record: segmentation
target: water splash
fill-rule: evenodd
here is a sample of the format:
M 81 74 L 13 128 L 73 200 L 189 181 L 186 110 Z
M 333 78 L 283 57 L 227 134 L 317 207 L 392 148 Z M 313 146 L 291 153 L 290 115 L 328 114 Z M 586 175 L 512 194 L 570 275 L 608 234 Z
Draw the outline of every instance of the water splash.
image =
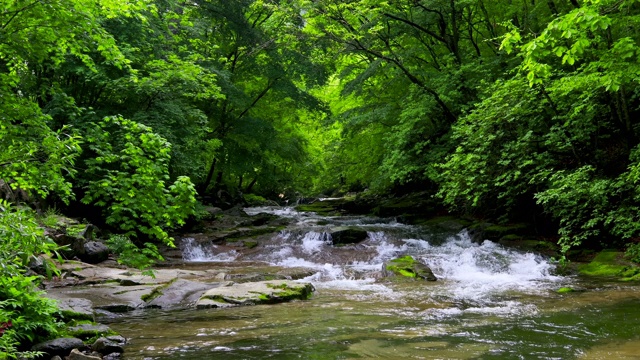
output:
M 450 288 L 455 298 L 478 300 L 512 290 L 528 292 L 545 290 L 563 278 L 553 275 L 555 266 L 542 256 L 531 253 L 525 253 L 509 249 L 490 241 L 486 240 L 480 244 L 472 242 L 467 232 L 463 231 L 438 247 L 415 240 L 410 241 L 417 254 L 432 270 L 436 276 L 451 283 Z
M 182 253 L 183 260 L 190 262 L 230 262 L 236 260 L 239 255 L 236 250 L 224 251 L 216 251 L 219 247 L 215 245 L 210 245 L 206 246 L 200 243 L 193 238 L 188 237 L 182 239 L 180 246 Z

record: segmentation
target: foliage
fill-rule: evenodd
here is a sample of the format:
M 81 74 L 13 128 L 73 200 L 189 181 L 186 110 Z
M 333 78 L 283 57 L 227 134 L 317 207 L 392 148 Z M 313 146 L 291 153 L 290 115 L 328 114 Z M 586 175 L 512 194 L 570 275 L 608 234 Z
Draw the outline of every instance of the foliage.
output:
M 131 267 L 143 270 L 143 274 L 154 277 L 154 273 L 150 269 L 156 262 L 158 260 L 164 260 L 162 256 L 159 253 L 156 245 L 146 242 L 141 249 L 133 243 L 127 235 L 112 235 L 106 242 L 107 245 L 112 252 L 118 255 L 118 263 Z
M 617 246 L 640 235 L 640 224 L 638 219 L 636 170 L 638 166 L 638 97 L 634 90 L 640 74 L 637 28 L 640 16 L 630 3 L 604 0 L 586 2 L 549 20 L 537 35 L 512 24 L 502 41 L 502 49 L 523 59 L 511 80 L 496 82 L 475 109 L 453 126 L 453 138 L 458 146 L 442 165 L 440 194 L 448 205 L 470 211 L 496 211 L 493 215 L 509 218 L 528 210 L 531 216 L 548 216 L 558 222 L 559 243 L 564 253 L 574 246 Z
M 41 297 L 42 293 L 37 289 L 38 277 L 25 275 L 26 268 L 30 261 L 42 253 L 52 255 L 59 247 L 50 239 L 45 237 L 42 229 L 37 224 L 33 213 L 29 209 L 15 207 L 4 200 L 0 200 L 0 236 L 3 240 L 0 244 L 0 324 L 3 328 L 3 333 L 0 333 L 0 358 L 14 358 L 18 356 L 17 347 L 20 343 L 33 343 L 56 334 L 58 330 L 58 324 L 53 316 L 58 311 L 54 301 Z M 47 266 L 47 269 L 55 269 L 55 266 Z M 26 353 L 19 356 L 30 356 Z
M 636 263 L 640 263 L 640 243 L 636 243 L 632 244 L 629 244 L 625 252 L 625 257 L 632 261 Z
M 0 262 L 1 266 L 0 270 L 4 276 L 17 276 L 23 273 L 26 266 L 40 254 L 53 255 L 59 250 L 59 246 L 49 238 L 44 236 L 44 230 L 38 226 L 33 212 L 29 208 L 16 207 L 4 200 L 0 200 L 0 238 L 4 240 L 0 244 Z
M 269 202 L 263 197 L 258 195 L 252 194 L 244 194 L 243 196 L 245 201 L 246 201 L 249 206 L 263 206 L 267 204 Z
M 87 165 L 88 184 L 86 193 L 82 200 L 85 204 L 94 204 L 103 208 L 107 223 L 124 231 L 132 237 L 140 233 L 170 245 L 174 245 L 166 230 L 184 224 L 185 219 L 194 212 L 195 200 L 195 189 L 188 177 L 180 177 L 168 188 L 165 183 L 169 180 L 168 163 L 170 159 L 170 144 L 146 126 L 120 117 L 108 117 L 96 124 L 86 139 L 90 149 L 97 156 L 86 161 Z
M 75 172 L 73 165 L 79 151 L 79 137 L 67 128 L 63 128 L 57 131 L 51 130 L 47 124 L 47 117 L 43 115 L 38 107 L 28 101 L 10 93 L 6 86 L 0 86 L 0 111 L 3 115 L 0 119 L 0 181 L 4 184 L 8 184 L 14 192 L 24 191 L 28 195 L 45 197 L 51 192 L 56 192 L 66 200 L 72 196 L 71 184 L 65 176 L 72 176 Z M 0 74 L 0 80 L 5 78 Z

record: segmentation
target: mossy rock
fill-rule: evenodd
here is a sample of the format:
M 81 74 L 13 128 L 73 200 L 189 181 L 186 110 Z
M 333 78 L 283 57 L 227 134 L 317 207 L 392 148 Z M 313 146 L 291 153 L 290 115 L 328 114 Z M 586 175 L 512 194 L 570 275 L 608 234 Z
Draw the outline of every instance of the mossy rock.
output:
M 314 289 L 312 285 L 308 283 L 301 283 L 285 280 L 278 281 L 266 281 L 238 284 L 232 284 L 229 286 L 224 286 L 211 289 L 205 292 L 197 302 L 197 308 L 222 308 L 238 306 L 265 304 L 272 304 L 286 302 L 294 300 L 304 300 L 309 299 Z
M 468 220 L 459 218 L 452 216 L 438 216 L 434 217 L 417 217 L 410 220 L 411 224 L 415 225 L 424 226 L 433 229 L 437 231 L 448 232 L 453 231 L 457 232 L 471 225 L 471 222 Z
M 317 201 L 310 204 L 302 204 L 295 207 L 296 210 L 300 212 L 313 212 L 319 215 L 341 215 L 341 206 L 344 201 L 332 200 L 328 200 L 326 201 Z
M 590 263 L 581 265 L 578 266 L 578 270 L 582 275 L 605 277 L 616 277 L 623 281 L 640 280 L 640 267 L 625 261 L 623 257 L 624 253 L 614 250 L 603 250 L 602 252 L 598 253 Z
M 88 339 L 95 338 L 103 336 L 115 335 L 116 333 L 107 326 L 102 324 L 88 323 L 90 324 L 82 324 L 69 327 L 67 331 L 71 336 L 85 340 Z
M 529 225 L 522 223 L 518 223 L 516 224 L 506 224 L 502 225 L 492 224 L 488 226 L 483 228 L 484 236 L 488 239 L 493 240 L 500 239 L 505 236 L 526 235 L 529 231 Z
M 430 268 L 408 255 L 406 256 L 391 260 L 384 265 L 384 271 L 387 276 L 392 274 L 408 278 L 419 279 L 423 279 L 429 281 L 436 281 L 437 279 Z
M 287 227 L 284 226 L 279 226 L 275 227 L 269 227 L 247 228 L 240 228 L 232 230 L 221 236 L 216 239 L 217 241 L 224 240 L 230 242 L 235 242 L 239 241 L 243 239 L 248 239 L 267 234 L 276 233 Z

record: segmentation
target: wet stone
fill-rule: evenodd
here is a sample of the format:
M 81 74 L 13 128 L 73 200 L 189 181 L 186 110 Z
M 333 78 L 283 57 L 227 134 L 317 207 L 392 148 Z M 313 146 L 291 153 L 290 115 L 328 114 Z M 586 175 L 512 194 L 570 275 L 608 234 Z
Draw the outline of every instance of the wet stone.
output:
M 32 348 L 33 351 L 43 352 L 51 356 L 59 356 L 63 357 L 68 355 L 73 349 L 82 348 L 86 346 L 83 341 L 77 338 L 59 338 L 34 345 Z

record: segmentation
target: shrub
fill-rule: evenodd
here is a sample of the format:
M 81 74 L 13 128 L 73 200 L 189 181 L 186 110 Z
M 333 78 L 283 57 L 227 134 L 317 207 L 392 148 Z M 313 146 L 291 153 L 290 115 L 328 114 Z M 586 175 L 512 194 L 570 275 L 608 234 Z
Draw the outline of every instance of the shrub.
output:
M 33 343 L 47 338 L 57 333 L 59 324 L 53 316 L 58 310 L 53 300 L 42 297 L 42 293 L 37 288 L 39 278 L 35 276 L 25 276 L 25 270 L 31 259 L 42 253 L 53 255 L 59 248 L 52 240 L 44 236 L 44 230 L 37 225 L 34 213 L 30 209 L 14 207 L 4 200 L 0 200 L 0 256 L 0 312 L 0 359 L 25 358 L 33 357 L 35 353 L 18 353 L 17 348 L 21 343 Z M 55 269 L 52 265 L 46 269 Z
M 81 202 L 102 207 L 107 223 L 125 232 L 126 236 L 136 236 L 140 233 L 173 246 L 173 239 L 169 237 L 167 230 L 183 224 L 188 216 L 194 213 L 196 190 L 189 177 L 180 177 L 171 185 L 167 187 L 169 177 L 170 143 L 146 126 L 120 117 L 107 117 L 88 132 L 87 141 L 96 156 L 86 161 L 88 169 L 87 174 L 92 181 L 88 182 L 87 191 Z

